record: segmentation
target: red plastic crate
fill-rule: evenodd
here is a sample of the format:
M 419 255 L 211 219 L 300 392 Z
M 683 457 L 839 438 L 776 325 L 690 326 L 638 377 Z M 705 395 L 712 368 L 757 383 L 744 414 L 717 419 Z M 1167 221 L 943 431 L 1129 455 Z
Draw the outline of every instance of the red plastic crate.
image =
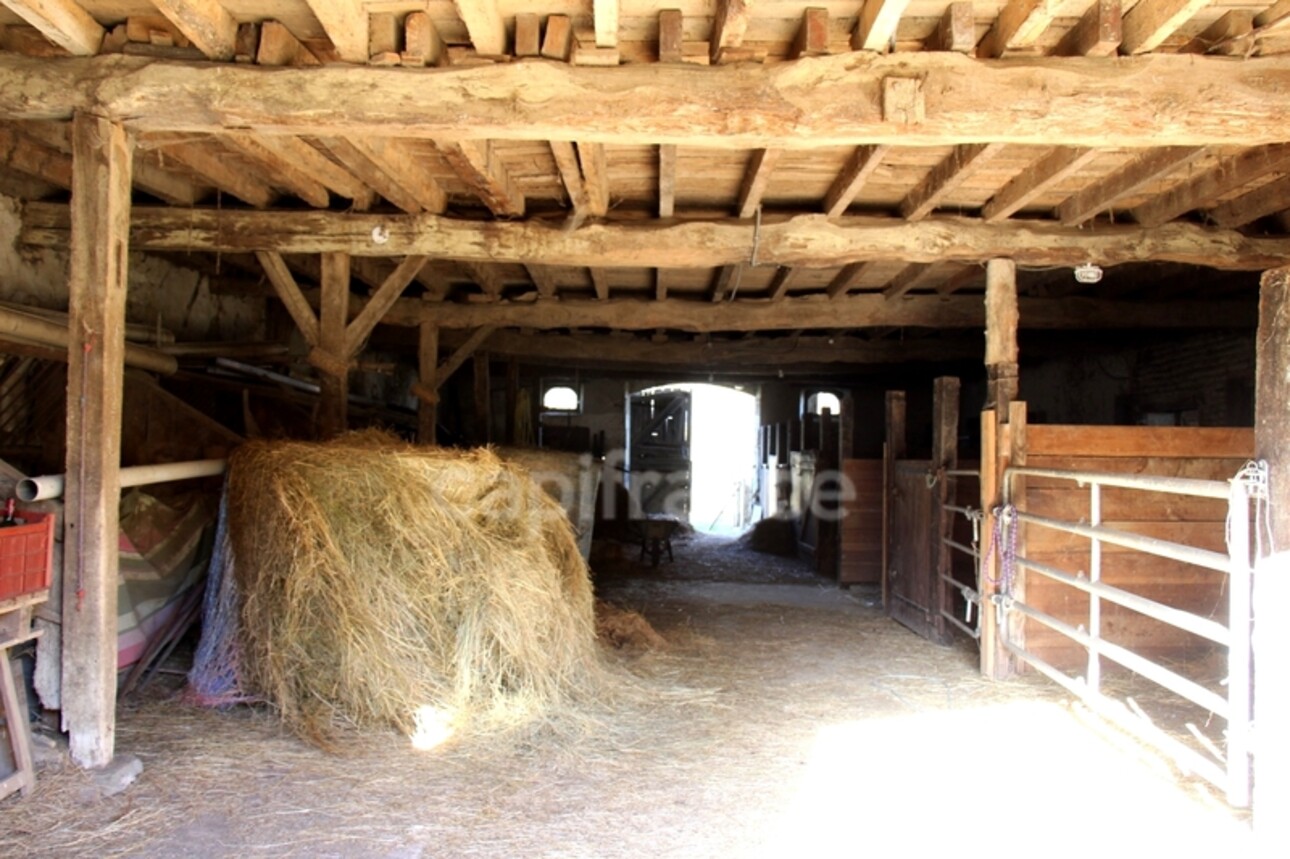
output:
M 18 510 L 15 517 L 25 520 L 26 524 L 0 529 L 0 602 L 30 593 L 48 589 L 51 582 L 55 516 L 50 513 L 41 513 Z

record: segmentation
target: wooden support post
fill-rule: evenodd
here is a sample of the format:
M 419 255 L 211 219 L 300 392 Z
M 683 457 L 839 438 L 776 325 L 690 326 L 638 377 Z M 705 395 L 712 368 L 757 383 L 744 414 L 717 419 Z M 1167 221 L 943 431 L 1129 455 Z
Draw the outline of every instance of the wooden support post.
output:
M 473 390 L 475 425 L 475 442 L 481 445 L 491 444 L 491 399 L 490 358 L 487 352 L 480 351 L 475 353 L 472 359 L 473 375 Z
M 881 588 L 883 607 L 889 609 L 888 591 L 889 587 L 888 581 L 891 575 L 890 562 L 892 555 L 889 545 L 895 530 L 891 519 L 894 506 L 891 494 L 895 486 L 895 464 L 897 460 L 905 458 L 907 454 L 906 409 L 906 395 L 904 391 L 887 391 L 885 401 L 885 435 L 883 479 L 884 488 L 883 499 L 882 577 Z
M 422 322 L 419 329 L 418 357 L 419 363 L 418 372 L 421 385 L 427 386 L 432 390 L 435 383 L 438 359 L 439 327 L 433 323 Z M 418 440 L 419 444 L 432 445 L 436 443 L 437 405 L 437 391 L 434 402 L 418 397 Z
M 994 521 L 993 510 L 999 503 L 999 436 L 1007 432 L 1007 425 L 1001 426 L 994 410 L 986 409 L 981 414 L 980 485 L 980 505 L 983 512 L 981 545 L 988 548 Z M 995 591 L 997 560 L 992 554 L 988 562 L 981 563 L 977 585 L 980 601 L 979 609 L 981 616 L 979 645 L 980 671 L 986 678 L 997 679 L 1000 649 L 997 616 L 992 601 Z
M 949 642 L 948 626 L 942 612 L 953 605 L 953 597 L 945 578 L 953 575 L 952 565 L 953 550 L 943 541 L 953 535 L 954 513 L 945 509 L 945 505 L 955 503 L 955 479 L 945 472 L 957 468 L 958 454 L 957 440 L 959 419 L 960 379 L 953 377 L 940 377 L 934 380 L 933 413 L 932 467 L 936 475 L 931 554 L 933 561 L 932 599 L 929 607 L 933 615 L 933 627 L 937 639 L 942 642 Z
M 518 445 L 516 413 L 519 397 L 520 381 L 519 362 L 513 358 L 507 361 L 506 394 L 505 437 L 507 445 Z
M 1290 798 L 1290 748 L 1279 739 L 1290 719 L 1290 672 L 1286 671 L 1287 656 L 1290 652 L 1290 625 L 1284 624 L 1285 601 L 1290 597 L 1290 392 L 1290 266 L 1264 273 L 1261 284 L 1256 355 L 1255 458 L 1269 463 L 1270 542 L 1279 550 L 1275 555 L 1257 560 L 1253 595 L 1255 687 L 1254 692 L 1254 723 L 1268 733 L 1259 732 L 1255 757 L 1254 830 L 1257 841 L 1264 846 L 1284 844 L 1290 837 L 1290 819 L 1283 813 Z
M 62 712 L 73 761 L 86 768 L 108 765 L 114 753 L 117 651 L 117 606 L 120 480 L 119 475 L 125 341 L 125 316 L 132 175 L 132 140 L 120 124 L 78 113 L 72 120 L 73 159 L 69 277 L 69 322 L 63 612 Z
M 328 439 L 345 432 L 348 427 L 347 409 L 348 401 L 348 356 L 346 350 L 346 334 L 350 289 L 350 257 L 344 253 L 329 252 L 322 255 L 322 291 L 319 321 L 319 351 L 337 360 L 322 371 L 320 379 L 321 395 L 319 407 L 318 435 L 320 439 Z
M 1019 318 L 1016 285 L 1016 264 L 1010 259 L 992 259 L 987 264 L 986 303 L 986 341 L 985 362 L 987 367 L 988 385 L 986 407 L 994 409 L 999 420 L 1006 420 L 1008 416 L 1008 405 L 1017 398 L 1019 385 L 1017 332 Z

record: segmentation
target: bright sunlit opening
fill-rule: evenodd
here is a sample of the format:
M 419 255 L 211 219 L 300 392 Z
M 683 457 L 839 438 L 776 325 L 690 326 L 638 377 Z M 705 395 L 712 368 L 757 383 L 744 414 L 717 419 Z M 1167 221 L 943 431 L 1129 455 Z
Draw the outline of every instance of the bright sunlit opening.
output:
M 579 407 L 579 394 L 573 387 L 560 385 L 548 388 L 543 394 L 542 409 L 549 411 L 577 411 Z

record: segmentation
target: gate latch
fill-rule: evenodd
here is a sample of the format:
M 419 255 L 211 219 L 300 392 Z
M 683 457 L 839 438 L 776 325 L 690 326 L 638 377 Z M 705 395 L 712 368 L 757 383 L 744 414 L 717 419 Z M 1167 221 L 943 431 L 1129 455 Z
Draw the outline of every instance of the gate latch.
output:
M 1006 594 L 999 594 L 998 593 L 990 595 L 990 602 L 995 605 L 996 613 L 996 622 L 998 627 L 1002 628 L 1004 623 L 1005 615 L 1012 607 L 1015 601 L 1012 597 Z

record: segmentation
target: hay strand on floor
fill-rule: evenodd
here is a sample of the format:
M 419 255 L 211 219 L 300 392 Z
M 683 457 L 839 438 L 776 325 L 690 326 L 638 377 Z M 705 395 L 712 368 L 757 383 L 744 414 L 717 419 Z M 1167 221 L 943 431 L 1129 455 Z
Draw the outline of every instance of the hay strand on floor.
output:
M 599 697 L 610 682 L 596 651 L 591 585 L 565 513 L 521 470 L 489 452 L 412 447 L 386 435 L 365 432 L 326 443 L 256 442 L 245 445 L 232 456 L 229 480 L 230 530 L 242 603 L 241 624 L 248 680 L 276 706 L 287 724 L 305 738 L 326 746 L 339 726 L 392 726 L 411 735 L 428 722 L 455 731 L 492 731 L 525 724 L 562 705 Z

